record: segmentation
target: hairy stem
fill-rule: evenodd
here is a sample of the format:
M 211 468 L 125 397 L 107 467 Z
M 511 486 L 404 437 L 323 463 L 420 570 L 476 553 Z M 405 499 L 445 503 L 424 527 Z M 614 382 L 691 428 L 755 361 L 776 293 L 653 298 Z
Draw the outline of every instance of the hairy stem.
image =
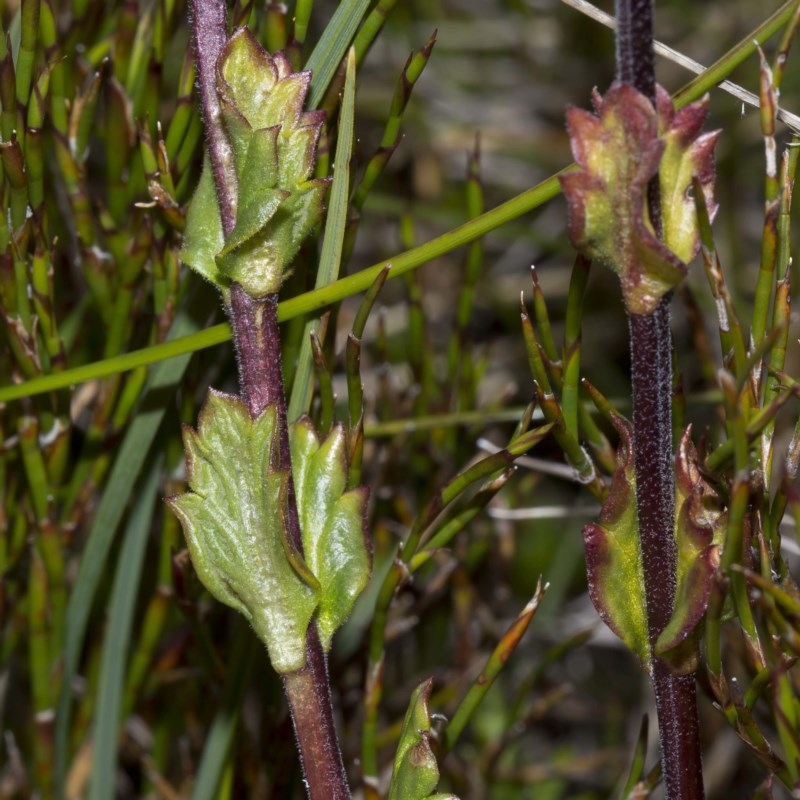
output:
M 291 466 L 277 309 L 277 295 L 270 295 L 261 299 L 251 298 L 238 283 L 231 288 L 230 315 L 238 359 L 241 392 L 251 417 L 257 417 L 269 406 L 276 407 L 279 433 L 279 446 L 274 469 L 288 471 L 290 475 L 286 516 L 288 530 L 299 552 L 303 551 Z M 289 703 L 309 795 L 312 800 L 345 800 L 350 794 L 335 728 L 326 660 L 315 625 L 311 624 L 306 635 L 306 666 L 298 672 L 282 676 L 285 692 Z
M 278 299 L 276 294 L 254 299 L 237 283 L 231 287 L 229 312 L 238 359 L 240 390 L 251 417 L 256 418 L 269 406 L 276 407 L 279 430 L 279 448 L 272 468 L 289 472 L 289 486 L 286 518 L 289 532 L 299 553 L 303 552 L 301 532 L 293 482 L 291 478 L 291 463 L 277 310 Z M 306 636 L 306 666 L 297 672 L 282 676 L 296 735 L 309 797 L 313 800 L 348 800 L 350 793 L 335 727 L 326 659 L 316 627 L 312 622 Z M 235 225 L 237 189 L 230 148 L 221 120 L 215 84 L 216 63 L 227 36 L 227 18 L 225 0 L 191 0 L 191 17 L 201 105 L 205 123 L 207 151 L 212 167 L 224 233 L 229 236 Z
M 189 8 L 201 111 L 203 116 L 207 151 L 212 167 L 224 234 L 228 236 L 234 229 L 237 190 L 235 176 L 232 166 L 232 152 L 221 121 L 221 111 L 216 89 L 216 64 L 227 37 L 227 9 L 225 0 L 191 0 Z
M 648 626 L 652 657 L 651 677 L 655 694 L 662 755 L 662 767 L 668 800 L 701 800 L 704 796 L 695 682 L 694 675 L 675 676 L 653 651 L 654 644 L 670 618 L 675 593 L 677 552 L 674 537 L 674 474 L 672 450 L 672 368 L 669 299 L 667 295 L 651 315 L 629 315 L 633 404 L 636 499 L 644 575 Z M 653 43 L 653 0 L 617 0 L 617 80 L 630 84 L 655 102 L 655 81 Z M 648 188 L 649 215 L 655 230 L 660 236 L 662 226 L 659 187 L 655 178 Z
M 676 549 L 674 537 L 674 476 L 671 428 L 671 342 L 668 299 L 664 299 L 652 315 L 630 315 L 629 322 L 632 362 L 634 449 L 637 511 L 644 575 L 649 638 L 652 646 L 670 618 L 676 583 Z M 663 772 L 668 800 L 701 800 L 704 796 L 694 674 L 677 677 L 653 652 L 651 675 L 655 696 L 661 746 Z

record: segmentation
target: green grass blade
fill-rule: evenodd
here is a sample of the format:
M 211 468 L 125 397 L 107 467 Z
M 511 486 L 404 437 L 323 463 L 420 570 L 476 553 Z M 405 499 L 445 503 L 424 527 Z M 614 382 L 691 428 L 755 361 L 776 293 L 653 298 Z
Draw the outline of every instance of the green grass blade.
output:
M 323 34 L 304 67 L 313 72 L 309 100 L 309 108 L 316 108 L 320 103 L 341 61 L 345 55 L 370 4 L 369 0 L 343 0 L 327 25 Z
M 534 595 L 503 636 L 463 699 L 444 730 L 441 742 L 442 752 L 447 753 L 452 749 L 488 691 L 514 651 L 528 628 L 548 588 L 547 584 L 543 586 L 540 578 Z
M 407 273 L 430 261 L 478 238 L 539 207 L 559 194 L 560 188 L 557 174 L 484 214 L 424 244 L 322 287 L 282 302 L 279 307 L 279 318 L 281 322 L 313 312 L 351 296 L 368 290 L 386 266 L 391 266 L 390 280 Z M 23 383 L 0 388 L 0 403 L 39 394 L 97 378 L 115 374 L 220 344 L 231 339 L 230 326 L 224 323 L 179 339 L 58 373 L 35 378 Z
M 351 47 L 348 58 L 335 158 L 335 169 L 330 195 L 320 262 L 315 284 L 316 288 L 327 286 L 335 280 L 339 272 L 344 238 L 347 224 L 350 175 L 350 164 L 354 135 L 355 68 L 355 53 Z M 312 394 L 312 382 L 313 364 L 311 342 L 311 334 L 319 331 L 319 319 L 307 321 L 304 331 L 295 378 L 288 409 L 288 418 L 290 423 L 309 410 Z
M 798 5 L 798 0 L 788 0 L 759 26 L 702 73 L 679 90 L 673 97 L 676 108 L 680 108 L 697 99 L 728 77 L 733 70 L 756 52 L 759 46 L 769 39 L 790 21 Z
M 92 773 L 89 800 L 114 800 L 116 788 L 117 747 L 122 696 L 132 625 L 143 561 L 154 508 L 158 493 L 161 459 L 157 459 L 153 464 L 137 496 L 117 564 L 107 624 L 107 638 L 104 646 L 100 671 L 93 736 Z
M 221 705 L 210 728 L 205 743 L 201 760 L 194 783 L 191 800 L 216 800 L 218 796 L 217 790 L 220 785 L 227 761 L 233 736 L 242 708 L 242 701 L 254 659 L 259 650 L 258 641 L 244 622 L 239 617 L 237 623 L 238 627 L 231 653 L 230 663 L 231 667 L 226 678 Z
M 71 687 L 76 674 L 92 603 L 106 564 L 108 552 L 146 456 L 164 417 L 166 405 L 162 402 L 148 403 L 164 391 L 175 387 L 181 379 L 190 359 L 187 353 L 178 359 L 161 363 L 153 371 L 141 410 L 131 424 L 121 445 L 87 540 L 67 610 L 66 623 L 66 637 L 61 694 L 59 700 L 55 734 L 56 762 L 56 796 L 62 799 L 69 755 L 68 749 L 71 708 Z M 171 333 L 176 338 L 190 334 L 197 326 L 185 310 L 177 318 Z

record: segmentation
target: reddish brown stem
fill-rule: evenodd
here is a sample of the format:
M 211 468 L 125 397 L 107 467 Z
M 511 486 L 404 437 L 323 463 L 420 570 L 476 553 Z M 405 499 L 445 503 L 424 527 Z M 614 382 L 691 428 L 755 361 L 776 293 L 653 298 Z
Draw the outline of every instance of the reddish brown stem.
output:
M 282 365 L 281 343 L 277 313 L 278 303 L 277 294 L 257 299 L 248 295 L 240 285 L 234 283 L 231 289 L 230 317 L 234 343 L 236 348 L 241 393 L 251 417 L 256 418 L 269 406 L 276 407 L 279 432 L 279 450 L 273 469 L 289 471 L 289 532 L 297 549 L 302 553 L 303 549 L 301 534 L 298 520 L 293 482 L 291 478 L 291 466 Z
M 676 583 L 677 552 L 674 537 L 674 473 L 672 447 L 672 345 L 670 326 L 669 296 L 666 296 L 651 315 L 629 315 L 631 345 L 636 499 L 644 575 L 648 628 L 652 657 L 651 678 L 655 694 L 667 800 L 702 800 L 704 794 L 695 683 L 694 675 L 675 676 L 653 651 L 656 640 L 671 616 Z M 655 102 L 655 80 L 653 42 L 653 0 L 617 0 L 617 80 L 630 84 Z M 657 177 L 648 188 L 649 218 L 660 237 L 662 228 L 660 192 Z
M 261 299 L 252 298 L 236 283 L 231 290 L 230 314 L 237 354 L 242 396 L 252 417 L 258 417 L 269 405 L 277 409 L 280 442 L 278 456 L 273 468 L 290 472 L 287 510 L 287 526 L 297 549 L 302 553 L 303 549 L 292 476 L 282 366 L 276 294 Z M 316 628 L 312 623 L 306 635 L 306 667 L 297 672 L 282 676 L 295 730 L 309 795 L 312 800 L 346 800 L 350 795 L 334 722 L 326 660 Z

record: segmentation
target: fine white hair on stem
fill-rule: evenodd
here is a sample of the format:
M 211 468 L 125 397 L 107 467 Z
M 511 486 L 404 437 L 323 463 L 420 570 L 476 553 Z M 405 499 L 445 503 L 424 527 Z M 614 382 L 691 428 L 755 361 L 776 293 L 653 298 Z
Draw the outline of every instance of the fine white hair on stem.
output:
M 701 64 L 659 41 L 654 41 L 654 48 L 655 52 L 693 73 L 698 75 L 703 73 L 706 68 Z M 579 11 L 594 20 L 613 30 L 616 28 L 616 21 L 614 17 L 599 9 L 586 0 L 561 0 L 567 5 Z M 728 80 L 724 80 L 718 84 L 719 88 L 754 108 L 759 108 L 759 99 L 757 95 Z M 796 133 L 800 133 L 800 116 L 779 107 L 777 111 L 777 117 Z

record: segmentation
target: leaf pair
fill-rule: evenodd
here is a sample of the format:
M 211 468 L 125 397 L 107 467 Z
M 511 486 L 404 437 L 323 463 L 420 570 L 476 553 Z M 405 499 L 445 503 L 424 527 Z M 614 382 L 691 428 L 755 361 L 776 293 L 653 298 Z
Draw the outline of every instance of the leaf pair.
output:
M 347 472 L 344 430 L 337 426 L 323 443 L 306 417 L 289 427 L 295 491 L 302 533 L 303 555 L 298 553 L 286 528 L 289 475 L 272 467 L 279 443 L 276 409 L 270 406 L 256 419 L 251 419 L 243 402 L 238 398 L 211 390 L 195 431 L 186 426 L 184 434 L 190 492 L 170 499 L 169 503 L 181 521 L 195 568 L 203 584 L 215 598 L 243 614 L 267 647 L 274 668 L 281 673 L 297 671 L 305 665 L 305 635 L 314 613 L 323 648 L 328 651 L 334 631 L 343 623 L 369 579 L 371 565 L 365 537 L 366 487 L 345 491 Z
M 325 179 L 312 179 L 318 139 L 325 116 L 324 111 L 302 111 L 311 80 L 311 72 L 294 72 L 282 51 L 271 57 L 246 28 L 238 29 L 226 43 L 218 59 L 216 80 L 222 120 L 232 152 L 232 163 L 226 166 L 229 185 L 238 186 L 234 230 L 225 238 L 210 160 L 206 155 L 200 182 L 188 213 L 182 259 L 225 292 L 232 281 L 240 284 L 251 297 L 263 297 L 278 291 L 302 242 L 322 218 L 324 197 L 329 181 Z
M 636 506 L 631 424 L 616 414 L 611 417 L 621 437 L 616 467 L 608 497 L 601 510 L 599 522 L 587 524 L 583 531 L 590 597 L 601 618 L 637 656 L 647 670 L 651 665 L 644 580 Z M 719 566 L 721 545 L 726 519 L 718 498 L 698 469 L 697 454 L 687 429 L 681 440 L 676 460 L 676 514 L 675 537 L 677 552 L 677 580 L 672 618 L 656 642 L 656 654 L 667 661 L 676 672 L 684 674 L 694 671 L 697 661 L 697 631 L 707 607 L 716 571 Z
M 595 92 L 593 99 L 596 115 L 575 107 L 567 110 L 567 123 L 572 150 L 579 169 L 562 175 L 560 181 L 568 203 L 570 239 L 579 252 L 610 267 L 620 276 L 626 310 L 633 314 L 651 314 L 663 296 L 684 279 L 688 263 L 699 250 L 699 237 L 694 200 L 691 194 L 693 176 L 699 179 L 712 219 L 716 208 L 712 198 L 714 177 L 713 149 L 720 132 L 700 133 L 708 112 L 707 97 L 676 112 L 667 91 L 657 86 L 656 109 L 646 97 L 628 84 L 614 83 L 604 97 Z M 656 235 L 648 213 L 647 185 L 658 174 L 661 197 L 663 241 Z

